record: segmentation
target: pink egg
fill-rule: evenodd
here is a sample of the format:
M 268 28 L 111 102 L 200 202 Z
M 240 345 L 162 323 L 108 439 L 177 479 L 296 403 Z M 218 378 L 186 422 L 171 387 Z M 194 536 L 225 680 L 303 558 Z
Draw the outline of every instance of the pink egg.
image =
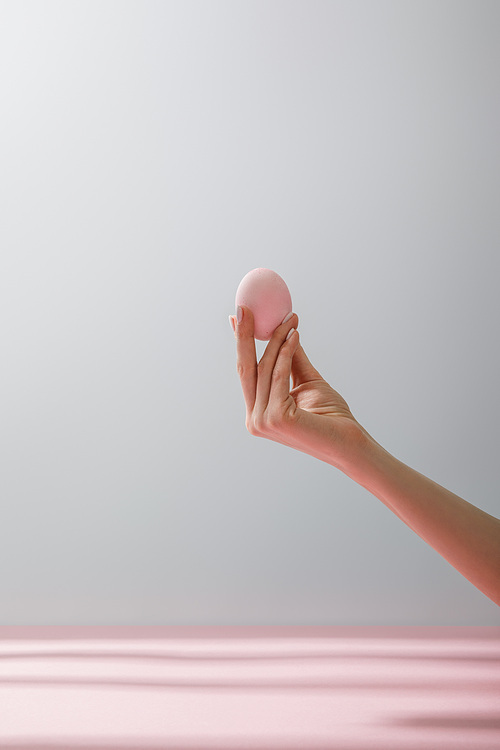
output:
M 246 274 L 239 284 L 236 294 L 235 304 L 245 306 L 251 309 L 254 317 L 254 337 L 259 340 L 268 341 L 271 337 L 275 329 L 292 309 L 291 295 L 285 282 L 276 272 L 265 268 L 256 268 Z

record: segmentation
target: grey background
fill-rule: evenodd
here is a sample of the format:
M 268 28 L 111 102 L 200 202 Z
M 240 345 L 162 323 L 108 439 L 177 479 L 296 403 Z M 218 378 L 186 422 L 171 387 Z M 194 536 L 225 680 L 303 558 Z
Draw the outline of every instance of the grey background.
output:
M 271 625 L 500 624 L 498 608 L 363 488 L 326 463 L 247 433 L 229 314 L 234 312 L 235 289 L 246 271 L 261 265 L 278 271 L 289 284 L 305 351 L 322 374 L 347 400 L 359 422 L 392 454 L 493 515 L 500 516 L 498 481 L 499 365 L 500 3 L 485 2 L 1 2 L 0 6 L 0 346 L 0 439 L 1 443 L 0 624 L 266 624 Z

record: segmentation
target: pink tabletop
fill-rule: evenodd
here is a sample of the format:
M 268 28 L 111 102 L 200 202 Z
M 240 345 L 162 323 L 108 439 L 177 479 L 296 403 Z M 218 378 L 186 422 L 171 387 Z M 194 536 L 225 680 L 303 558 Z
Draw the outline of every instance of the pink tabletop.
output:
M 237 749 L 378 750 L 498 750 L 500 746 L 500 628 L 435 627 L 321 628 L 6 628 L 0 628 L 0 749 L 5 750 L 105 749 L 128 750 L 227 748 Z

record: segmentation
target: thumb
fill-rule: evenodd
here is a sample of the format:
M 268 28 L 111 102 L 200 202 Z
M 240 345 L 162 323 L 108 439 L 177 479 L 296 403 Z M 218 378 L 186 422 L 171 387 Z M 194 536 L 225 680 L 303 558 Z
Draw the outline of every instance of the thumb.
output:
M 323 379 L 321 375 L 316 368 L 312 365 L 305 352 L 301 344 L 299 343 L 292 360 L 291 374 L 292 376 L 293 387 L 297 387 L 297 386 L 312 380 Z

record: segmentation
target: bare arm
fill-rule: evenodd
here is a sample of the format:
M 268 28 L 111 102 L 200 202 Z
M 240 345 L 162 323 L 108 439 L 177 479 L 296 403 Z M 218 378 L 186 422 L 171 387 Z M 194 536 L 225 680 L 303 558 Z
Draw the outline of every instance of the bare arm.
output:
M 473 505 L 400 461 L 386 451 L 368 435 L 363 446 L 357 446 L 355 461 L 344 472 L 367 489 L 380 500 L 417 534 L 440 554 L 467 579 L 493 601 L 500 605 L 500 520 Z
M 252 435 L 268 438 L 309 454 L 338 468 L 377 497 L 407 525 L 489 598 L 500 605 L 500 520 L 471 504 L 398 460 L 377 443 L 357 421 L 343 398 L 331 388 L 309 361 L 299 341 L 297 314 L 276 329 L 259 363 L 256 359 L 252 312 L 247 308 L 243 308 L 240 322 L 230 316 L 237 344 L 237 366 L 246 406 L 246 427 Z M 290 377 L 294 386 L 290 390 Z

